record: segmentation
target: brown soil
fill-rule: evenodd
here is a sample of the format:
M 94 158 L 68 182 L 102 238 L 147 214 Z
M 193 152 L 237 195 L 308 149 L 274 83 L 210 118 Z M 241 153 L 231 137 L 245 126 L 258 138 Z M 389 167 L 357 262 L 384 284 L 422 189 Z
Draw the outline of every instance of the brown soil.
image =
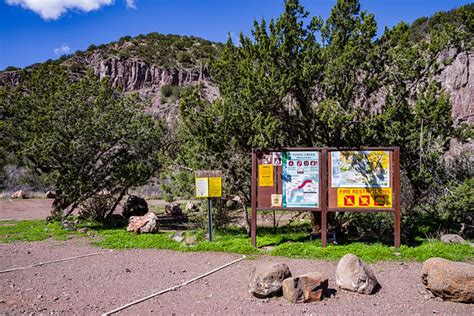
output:
M 376 294 L 368 296 L 335 289 L 335 274 L 336 262 L 309 260 L 294 260 L 283 258 L 262 256 L 256 260 L 244 260 L 175 291 L 169 292 L 127 309 L 120 313 L 130 315 L 155 313 L 169 315 L 173 313 L 180 314 L 326 314 L 432 314 L 473 315 L 474 305 L 439 301 L 429 298 L 420 280 L 421 263 L 390 263 L 382 262 L 372 265 L 382 288 Z M 222 253 L 185 253 L 161 250 L 132 250 L 110 251 L 91 246 L 89 240 L 76 238 L 64 242 L 51 240 L 41 242 L 0 244 L 0 270 L 27 265 L 37 262 L 69 257 L 96 252 L 105 252 L 100 255 L 40 266 L 18 271 L 0 274 L 0 314 L 64 314 L 97 315 L 158 291 L 182 283 L 239 257 L 239 255 Z M 325 274 L 329 279 L 330 288 L 337 290 L 335 297 L 326 299 L 321 302 L 308 304 L 291 304 L 282 298 L 258 299 L 249 295 L 247 289 L 250 272 L 256 264 L 275 261 L 285 262 L 294 275 L 315 271 Z
M 45 219 L 50 213 L 53 200 L 51 199 L 0 199 L 0 220 L 16 220 L 39 219 Z M 163 200 L 147 200 L 149 207 L 159 207 L 163 206 L 167 204 L 167 202 Z M 115 211 L 121 213 L 120 208 Z

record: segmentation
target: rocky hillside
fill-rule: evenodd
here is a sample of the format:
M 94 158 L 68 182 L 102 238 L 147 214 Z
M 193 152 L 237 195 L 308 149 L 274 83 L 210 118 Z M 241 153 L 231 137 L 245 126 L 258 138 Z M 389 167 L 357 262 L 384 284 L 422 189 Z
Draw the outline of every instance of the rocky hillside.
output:
M 200 38 L 194 37 L 150 33 L 132 38 L 128 36 L 122 38 L 118 41 L 99 46 L 92 45 L 85 51 L 80 51 L 72 55 L 64 56 L 55 62 L 60 63 L 69 69 L 73 75 L 80 76 L 84 74 L 89 70 L 101 78 L 108 77 L 111 85 L 116 88 L 126 91 L 138 91 L 142 97 L 151 100 L 151 111 L 170 120 L 174 120 L 177 116 L 177 101 L 180 96 L 180 91 L 188 86 L 203 84 L 206 97 L 211 100 L 218 96 L 218 90 L 213 86 L 209 68 L 211 61 L 218 56 L 224 44 L 211 42 Z M 440 56 L 439 61 L 441 69 L 435 79 L 450 93 L 453 107 L 452 113 L 454 118 L 474 123 L 474 53 L 472 49 L 463 50 L 449 49 Z M 448 19 L 455 26 L 464 23 L 454 11 L 439 13 L 430 18 L 420 18 L 412 24 L 412 40 L 415 44 L 418 38 L 424 36 L 439 23 Z M 0 86 L 4 85 L 13 86 L 19 81 L 19 75 L 17 70 L 0 72 Z M 474 5 L 468 5 L 467 8 L 474 10 Z M 35 68 L 34 64 L 27 68 Z
M 99 46 L 92 45 L 85 51 L 79 51 L 74 54 L 61 57 L 57 62 L 68 68 L 73 76 L 82 76 L 89 70 L 101 78 L 107 77 L 112 86 L 123 91 L 138 91 L 142 97 L 151 100 L 151 110 L 161 116 L 165 114 L 166 118 L 171 119 L 177 116 L 176 109 L 176 104 L 180 91 L 186 87 L 198 84 L 202 84 L 208 98 L 213 100 L 217 95 L 217 90 L 213 87 L 209 69 L 210 62 L 218 56 L 223 44 L 211 42 L 200 38 L 174 35 L 164 35 L 156 33 L 151 33 L 147 35 L 140 35 L 134 38 L 128 37 L 122 37 L 119 41 Z M 15 86 L 20 78 L 18 70 L 0 71 L 0 85 Z M 36 65 L 32 65 L 26 69 L 33 69 Z

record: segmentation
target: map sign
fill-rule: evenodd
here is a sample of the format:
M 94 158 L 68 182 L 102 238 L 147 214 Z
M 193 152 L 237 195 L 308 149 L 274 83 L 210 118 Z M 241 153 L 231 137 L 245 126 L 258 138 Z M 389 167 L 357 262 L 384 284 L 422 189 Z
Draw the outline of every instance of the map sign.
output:
M 332 152 L 331 155 L 332 168 L 331 173 L 331 186 L 337 188 L 386 188 L 390 187 L 390 176 L 389 155 L 389 151 L 347 151 L 343 152 Z
M 289 151 L 283 153 L 282 157 L 283 173 L 283 207 L 319 207 L 319 152 L 315 151 Z

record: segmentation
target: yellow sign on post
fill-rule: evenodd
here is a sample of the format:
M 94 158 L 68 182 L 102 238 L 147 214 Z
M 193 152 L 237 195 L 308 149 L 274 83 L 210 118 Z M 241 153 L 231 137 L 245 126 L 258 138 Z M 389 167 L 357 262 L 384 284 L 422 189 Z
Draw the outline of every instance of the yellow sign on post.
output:
M 222 197 L 222 179 L 221 172 L 212 170 L 208 171 L 200 171 L 196 172 L 195 184 L 196 190 L 196 197 L 201 198 Z
M 337 188 L 337 206 L 347 208 L 392 208 L 392 188 Z
M 220 177 L 210 177 L 209 180 L 209 197 L 221 197 L 222 195 L 222 178 Z
M 260 186 L 270 186 L 270 187 L 274 185 L 273 169 L 273 165 L 269 164 L 265 165 L 259 165 L 259 169 L 258 184 Z

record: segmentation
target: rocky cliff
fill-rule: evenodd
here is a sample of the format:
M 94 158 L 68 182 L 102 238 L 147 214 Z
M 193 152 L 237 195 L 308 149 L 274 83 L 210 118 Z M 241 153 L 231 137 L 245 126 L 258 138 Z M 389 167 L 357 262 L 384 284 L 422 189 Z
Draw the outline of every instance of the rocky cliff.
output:
M 474 51 L 466 51 L 460 52 L 452 49 L 445 51 L 441 58 L 442 61 L 453 61 L 442 68 L 440 74 L 435 79 L 441 83 L 442 87 L 450 93 L 452 106 L 452 114 L 454 118 L 468 122 L 472 124 L 474 123 Z

